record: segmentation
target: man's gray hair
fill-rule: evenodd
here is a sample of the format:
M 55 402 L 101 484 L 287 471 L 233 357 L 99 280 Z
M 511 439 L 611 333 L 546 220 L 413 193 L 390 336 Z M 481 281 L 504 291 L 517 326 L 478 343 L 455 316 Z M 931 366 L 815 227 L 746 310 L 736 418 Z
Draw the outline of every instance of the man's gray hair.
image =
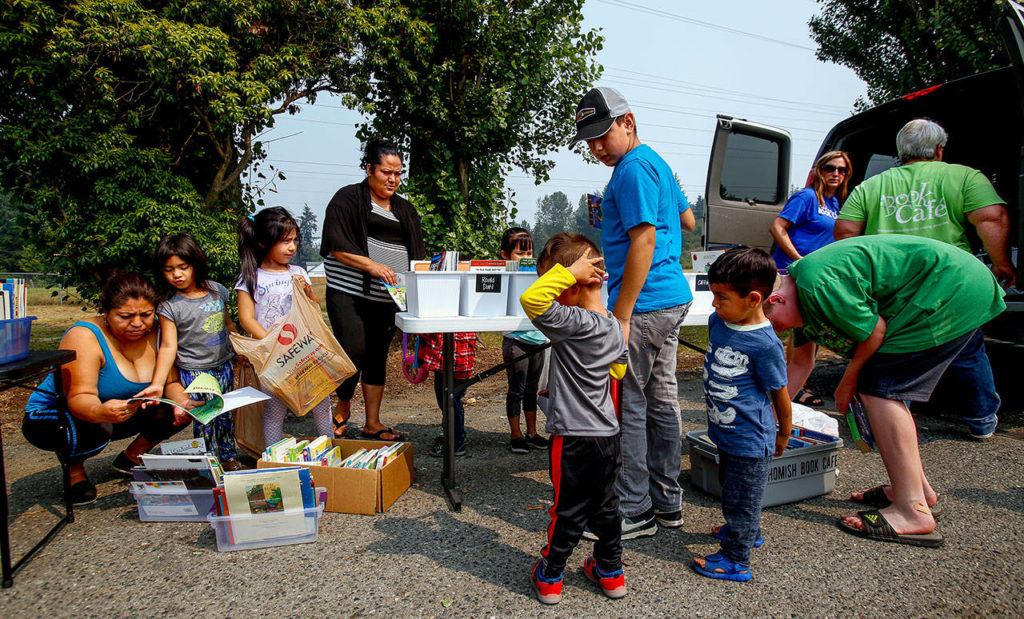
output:
M 948 139 L 948 134 L 939 124 L 927 119 L 915 119 L 903 126 L 897 136 L 896 140 L 899 157 L 902 164 L 914 160 L 934 160 L 936 147 L 945 145 Z

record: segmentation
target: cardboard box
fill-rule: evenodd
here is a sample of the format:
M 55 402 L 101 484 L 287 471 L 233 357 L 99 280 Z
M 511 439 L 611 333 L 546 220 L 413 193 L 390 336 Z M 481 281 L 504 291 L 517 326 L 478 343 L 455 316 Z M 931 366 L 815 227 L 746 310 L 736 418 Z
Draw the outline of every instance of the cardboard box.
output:
M 300 463 L 282 463 L 266 462 L 261 458 L 257 463 L 257 468 L 275 468 L 293 466 L 305 466 L 311 469 L 316 486 L 327 488 L 327 502 L 324 511 L 370 515 L 386 511 L 411 484 L 414 478 L 413 449 L 411 443 L 405 443 L 398 453 L 396 459 L 390 462 L 382 469 L 356 469 L 336 467 L 324 467 L 319 465 Z M 342 458 L 347 457 L 362 448 L 373 449 L 392 444 L 385 441 L 332 439 L 333 445 L 341 448 Z

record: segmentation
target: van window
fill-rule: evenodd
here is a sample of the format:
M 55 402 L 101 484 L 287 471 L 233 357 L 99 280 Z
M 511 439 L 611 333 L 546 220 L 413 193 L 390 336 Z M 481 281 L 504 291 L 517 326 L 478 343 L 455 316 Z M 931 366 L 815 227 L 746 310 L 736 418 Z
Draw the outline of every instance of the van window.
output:
M 897 166 L 899 162 L 898 158 L 889 155 L 877 154 L 873 154 L 870 158 L 866 167 L 863 178 L 866 179 L 871 177 L 884 171 Z
M 778 179 L 779 161 L 781 146 L 777 141 L 733 132 L 729 136 L 723 164 L 719 194 L 722 199 L 747 202 L 774 203 L 781 199 Z

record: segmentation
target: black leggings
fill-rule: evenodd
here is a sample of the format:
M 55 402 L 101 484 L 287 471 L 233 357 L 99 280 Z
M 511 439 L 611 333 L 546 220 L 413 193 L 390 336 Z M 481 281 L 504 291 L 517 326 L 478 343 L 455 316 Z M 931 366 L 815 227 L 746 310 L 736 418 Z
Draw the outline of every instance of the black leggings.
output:
M 364 385 L 383 386 L 386 380 L 386 365 L 389 349 L 396 330 L 394 319 L 397 309 L 394 303 L 373 301 L 328 288 L 326 296 L 328 316 L 335 336 L 356 367 L 357 372 L 340 385 L 336 392 L 340 401 L 351 400 L 361 376 Z
M 506 399 L 506 414 L 509 419 L 520 416 L 521 412 L 537 410 L 537 395 L 539 382 L 544 362 L 544 352 L 535 352 L 532 356 L 522 360 L 507 368 L 508 388 Z M 503 362 L 508 362 L 525 353 L 535 351 L 540 347 L 527 344 L 509 337 L 504 337 L 502 343 L 502 354 Z
M 71 465 L 79 464 L 101 452 L 111 440 L 117 440 L 138 435 L 153 443 L 158 443 L 172 436 L 189 422 L 176 425 L 170 406 L 160 405 L 139 410 L 128 420 L 114 424 L 101 424 L 84 421 L 68 413 L 59 414 L 53 411 L 27 411 L 24 417 L 22 431 L 29 443 L 43 450 L 54 451 L 62 462 Z

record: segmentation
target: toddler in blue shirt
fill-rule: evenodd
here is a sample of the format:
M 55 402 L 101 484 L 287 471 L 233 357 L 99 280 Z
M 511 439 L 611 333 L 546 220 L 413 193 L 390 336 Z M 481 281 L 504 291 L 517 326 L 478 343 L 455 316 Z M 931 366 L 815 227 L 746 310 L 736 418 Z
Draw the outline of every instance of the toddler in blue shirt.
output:
M 762 303 L 771 293 L 776 277 L 775 263 L 767 253 L 757 248 L 738 247 L 725 253 L 710 266 L 708 276 L 716 313 L 709 318 L 709 343 L 704 363 L 704 387 L 708 419 L 708 436 L 717 446 L 719 457 L 719 477 L 722 483 L 722 510 L 726 523 L 711 532 L 721 540 L 721 552 L 694 559 L 692 568 L 700 574 L 712 578 L 740 581 L 750 580 L 750 549 L 764 542 L 760 534 L 760 513 L 772 458 L 783 454 L 791 429 L 791 406 L 787 390 L 786 364 L 783 346 L 763 312 Z

